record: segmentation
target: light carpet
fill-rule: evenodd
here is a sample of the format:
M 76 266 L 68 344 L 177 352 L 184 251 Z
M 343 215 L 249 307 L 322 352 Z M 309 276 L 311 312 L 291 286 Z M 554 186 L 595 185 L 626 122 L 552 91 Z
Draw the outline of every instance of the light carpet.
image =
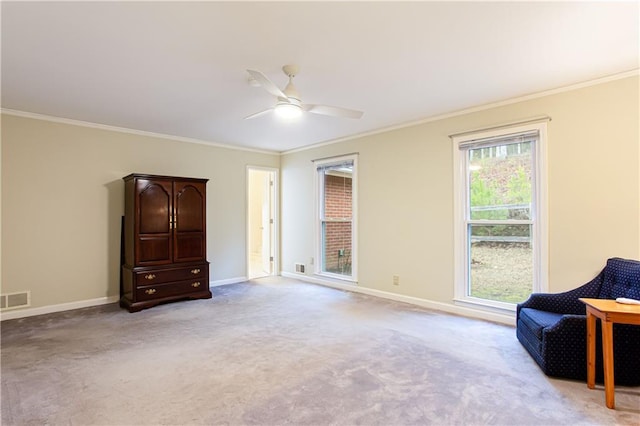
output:
M 2 322 L 2 425 L 254 425 L 640 425 L 640 388 L 616 387 L 616 410 L 606 409 L 602 385 L 590 391 L 585 383 L 547 378 L 517 341 L 512 327 L 430 311 L 419 307 L 277 277 L 213 288 L 214 299 L 172 303 L 131 314 L 115 304 Z

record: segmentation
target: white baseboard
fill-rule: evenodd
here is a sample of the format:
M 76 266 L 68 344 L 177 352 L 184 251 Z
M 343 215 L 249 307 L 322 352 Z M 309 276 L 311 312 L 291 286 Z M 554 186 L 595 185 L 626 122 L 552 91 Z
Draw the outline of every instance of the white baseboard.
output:
M 445 303 L 409 296 L 359 286 L 355 284 L 342 283 L 337 281 L 320 278 L 303 274 L 293 273 L 282 271 L 281 276 L 287 277 L 343 290 L 355 292 L 424 307 L 430 309 L 454 314 L 469 317 L 515 326 L 515 319 L 513 315 L 503 314 L 491 312 L 470 308 L 452 305 Z
M 247 281 L 249 279 L 246 277 L 234 277 L 236 278 L 231 278 L 222 280 L 210 281 L 210 288 L 213 287 L 225 285 L 229 284 L 233 284 Z
M 515 320 L 513 316 L 490 312 L 433 301 L 359 286 L 357 284 L 343 283 L 336 280 L 329 280 L 312 276 L 282 271 L 281 276 L 331 287 L 342 290 L 355 292 L 391 300 L 412 304 L 434 310 L 511 325 L 515 325 Z M 15 319 L 64 311 L 113 303 L 119 301 L 119 296 L 105 297 L 34 308 L 20 309 L 0 313 L 0 321 Z M 222 280 L 210 281 L 210 287 L 214 287 L 247 281 L 247 277 L 237 277 Z
M 105 297 L 80 301 L 66 303 L 26 309 L 18 309 L 7 312 L 0 313 L 0 321 L 27 317 L 52 313 L 82 308 L 95 306 L 113 303 L 118 301 L 121 297 L 117 296 L 108 296 L 110 297 Z
M 121 298 L 118 296 L 108 296 L 110 297 L 105 297 L 80 301 L 65 303 L 34 308 L 18 309 L 0 313 L 0 321 L 15 319 L 64 311 L 113 303 L 117 302 Z M 237 283 L 247 281 L 247 277 L 237 277 L 223 280 L 211 281 L 210 283 L 210 287 L 214 287 L 229 284 Z

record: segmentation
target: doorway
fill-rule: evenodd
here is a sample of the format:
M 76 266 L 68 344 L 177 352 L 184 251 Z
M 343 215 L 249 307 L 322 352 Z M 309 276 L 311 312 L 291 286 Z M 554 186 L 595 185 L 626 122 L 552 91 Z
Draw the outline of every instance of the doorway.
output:
M 277 222 L 276 218 L 277 210 L 277 169 L 248 166 L 247 171 L 247 277 L 250 279 L 268 276 L 276 275 L 277 267 L 276 249 L 277 243 Z

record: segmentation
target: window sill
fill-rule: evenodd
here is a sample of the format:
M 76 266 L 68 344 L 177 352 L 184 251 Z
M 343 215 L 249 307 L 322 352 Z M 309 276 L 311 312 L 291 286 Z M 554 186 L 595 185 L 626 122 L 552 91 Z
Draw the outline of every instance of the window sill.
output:
M 454 304 L 460 306 L 472 309 L 480 310 L 493 313 L 507 315 L 513 315 L 516 311 L 516 305 L 518 304 L 493 301 L 489 301 L 485 299 L 473 298 L 454 298 Z
M 350 277 L 346 277 L 334 274 L 318 273 L 314 273 L 313 276 L 317 279 L 336 283 L 337 284 L 354 285 L 358 284 L 357 280 Z

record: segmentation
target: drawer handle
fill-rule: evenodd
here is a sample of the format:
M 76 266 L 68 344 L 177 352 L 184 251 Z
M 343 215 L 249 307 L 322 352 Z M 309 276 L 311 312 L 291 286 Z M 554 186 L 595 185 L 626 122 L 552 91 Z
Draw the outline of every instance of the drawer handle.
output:
M 151 295 L 156 293 L 156 289 L 152 288 L 150 289 L 146 289 L 145 292 L 146 294 Z
M 202 271 L 199 269 L 193 269 L 192 268 L 191 273 L 195 275 L 196 274 L 200 273 Z
M 143 277 L 148 280 L 152 280 L 156 278 L 156 275 L 154 274 L 148 274 Z
M 199 282 L 195 282 L 190 285 L 195 288 L 196 288 L 200 286 L 202 284 Z

